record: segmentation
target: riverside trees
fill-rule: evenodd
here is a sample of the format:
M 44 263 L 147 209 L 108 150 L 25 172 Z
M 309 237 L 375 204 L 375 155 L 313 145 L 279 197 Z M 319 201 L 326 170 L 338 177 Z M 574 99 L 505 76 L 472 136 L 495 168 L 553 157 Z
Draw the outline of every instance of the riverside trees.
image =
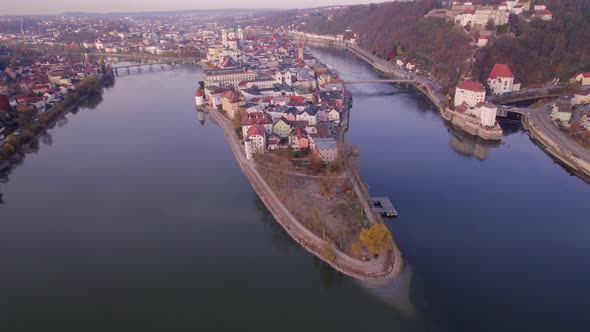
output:
M 378 224 L 374 224 L 369 228 L 364 228 L 361 232 L 359 238 L 362 245 L 366 247 L 369 253 L 373 255 L 378 255 L 387 251 L 392 248 L 392 242 L 393 238 L 391 233 L 385 224 L 379 223 Z

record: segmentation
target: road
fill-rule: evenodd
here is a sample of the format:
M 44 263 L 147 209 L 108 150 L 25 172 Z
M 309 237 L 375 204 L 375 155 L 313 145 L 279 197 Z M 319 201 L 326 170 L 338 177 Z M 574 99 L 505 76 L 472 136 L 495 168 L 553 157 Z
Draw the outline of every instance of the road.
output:
M 446 103 L 447 99 L 446 97 L 440 93 L 440 87 L 436 81 L 432 80 L 425 76 L 414 72 L 410 72 L 398 66 L 393 65 L 385 60 L 377 57 L 357 46 L 352 45 L 348 47 L 371 61 L 367 61 L 381 71 L 394 76 L 413 80 L 417 81 L 416 85 L 421 85 L 427 95 L 430 94 L 435 99 L 439 101 L 436 103 L 439 108 Z
M 573 154 L 579 158 L 590 164 L 590 149 L 585 148 L 573 140 L 565 133 L 552 123 L 549 117 L 551 113 L 552 104 L 536 109 L 530 109 L 525 113 L 533 125 L 543 132 L 543 133 L 564 151 Z

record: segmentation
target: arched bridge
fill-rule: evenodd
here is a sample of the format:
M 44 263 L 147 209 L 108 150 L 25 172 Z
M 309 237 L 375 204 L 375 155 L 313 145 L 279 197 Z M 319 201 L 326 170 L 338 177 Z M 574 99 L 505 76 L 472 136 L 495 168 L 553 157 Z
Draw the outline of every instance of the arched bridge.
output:
M 357 80 L 347 81 L 347 84 L 361 84 L 380 83 L 420 83 L 416 80 L 408 79 L 375 79 L 373 80 Z
M 120 70 L 126 70 L 127 74 L 131 74 L 132 73 L 131 68 L 133 68 L 137 70 L 133 72 L 141 72 L 143 67 L 148 67 L 151 71 L 154 67 L 154 66 L 158 67 L 159 66 L 162 70 L 166 68 L 175 68 L 176 64 L 175 62 L 162 62 L 144 63 L 124 65 L 120 65 L 114 66 L 111 67 L 116 75 L 118 76 Z

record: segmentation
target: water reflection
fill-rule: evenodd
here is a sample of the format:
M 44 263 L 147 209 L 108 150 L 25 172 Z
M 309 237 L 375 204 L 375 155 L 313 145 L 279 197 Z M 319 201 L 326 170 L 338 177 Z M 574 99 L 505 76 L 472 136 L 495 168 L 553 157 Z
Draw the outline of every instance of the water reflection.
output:
M 262 223 L 270 227 L 272 235 L 271 235 L 273 247 L 278 251 L 283 253 L 287 253 L 294 249 L 300 250 L 299 246 L 276 220 L 272 214 L 267 208 L 257 194 L 253 191 L 253 197 L 255 204 L 261 215 L 260 219 Z M 319 273 L 322 284 L 325 288 L 331 288 L 342 283 L 345 279 L 344 275 L 334 269 L 328 264 L 314 255 L 309 254 L 312 258 L 314 267 Z
M 417 312 L 415 307 L 410 297 L 411 282 L 413 275 L 413 267 L 408 264 L 399 276 L 391 280 L 379 283 L 372 281 L 361 281 L 360 284 L 366 288 L 369 293 L 384 302 L 389 304 L 406 317 L 416 318 Z
M 475 137 L 456 127 L 452 123 L 444 122 L 449 134 L 449 145 L 454 151 L 463 156 L 470 157 L 474 157 L 480 160 L 487 160 L 490 155 L 490 149 L 499 148 L 501 145 L 500 141 L 485 141 L 478 137 Z
M 271 212 L 267 208 L 257 194 L 253 190 L 252 194 L 255 204 L 261 215 L 260 221 L 271 229 L 271 235 L 273 247 L 279 251 L 283 253 L 287 253 L 293 248 L 299 246 L 275 219 Z
M 205 114 L 203 110 L 198 109 L 197 112 L 196 110 L 198 120 L 202 127 L 205 123 Z
M 4 165 L 0 165 L 0 167 L 4 167 L 0 171 L 0 183 L 8 183 L 10 175 L 15 169 L 23 164 L 27 155 L 32 153 L 36 154 L 39 152 L 41 145 L 52 146 L 53 142 L 53 136 L 49 131 L 55 128 L 55 127 L 62 128 L 69 123 L 68 114 L 67 112 L 65 115 L 47 127 L 47 131 L 41 134 L 35 139 L 29 143 L 22 146 L 21 151 L 12 157 L 10 163 Z M 103 100 L 102 94 L 98 94 L 96 95 L 92 95 L 85 99 L 77 106 L 70 111 L 70 113 L 75 114 L 82 109 L 95 109 Z M 0 191 L 0 205 L 5 203 L 2 192 Z M 3 188 L 0 185 L 0 190 Z
M 317 269 L 320 274 L 320 280 L 323 286 L 327 289 L 331 288 L 335 286 L 341 285 L 344 280 L 345 280 L 345 276 L 341 273 L 337 271 L 328 264 L 323 261 L 315 256 L 313 256 L 314 267 Z

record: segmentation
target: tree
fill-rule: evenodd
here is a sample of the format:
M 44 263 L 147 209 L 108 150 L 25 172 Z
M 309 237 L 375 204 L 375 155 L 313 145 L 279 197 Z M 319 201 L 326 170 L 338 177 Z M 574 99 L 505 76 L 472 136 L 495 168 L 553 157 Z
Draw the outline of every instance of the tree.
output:
M 487 23 L 485 27 L 485 28 L 487 28 L 485 29 L 490 31 L 495 30 L 496 24 L 495 26 L 495 22 L 493 18 L 490 18 Z
M 325 165 L 324 164 L 323 160 L 318 156 L 317 152 L 313 151 L 311 151 L 310 156 L 310 168 L 315 174 L 319 173 L 323 170 Z
M 570 135 L 575 135 L 579 130 L 581 126 L 581 125 L 580 121 L 574 121 L 576 122 L 572 122 L 568 130 Z
M 314 209 L 312 213 L 312 220 L 315 227 L 318 231 L 321 230 L 322 234 L 322 238 L 324 238 L 326 237 L 325 230 L 325 223 L 323 219 L 320 215 L 318 210 L 316 209 Z
M 358 242 L 356 242 L 351 245 L 351 253 L 352 257 L 357 258 L 361 257 L 360 256 L 361 248 L 361 244 Z
M 337 257 L 335 249 L 333 244 L 327 242 L 322 245 L 321 249 L 321 253 L 323 257 L 327 259 L 328 261 L 333 262 L 335 261 Z
M 365 246 L 369 252 L 373 255 L 378 255 L 392 248 L 392 237 L 391 233 L 385 224 L 381 223 L 373 224 L 370 228 L 366 228 L 362 229 L 359 238 L 361 244 Z
M 77 92 L 82 95 L 94 94 L 99 92 L 101 88 L 101 83 L 99 78 L 95 75 L 91 75 L 82 80 L 80 83 L 76 88 Z

